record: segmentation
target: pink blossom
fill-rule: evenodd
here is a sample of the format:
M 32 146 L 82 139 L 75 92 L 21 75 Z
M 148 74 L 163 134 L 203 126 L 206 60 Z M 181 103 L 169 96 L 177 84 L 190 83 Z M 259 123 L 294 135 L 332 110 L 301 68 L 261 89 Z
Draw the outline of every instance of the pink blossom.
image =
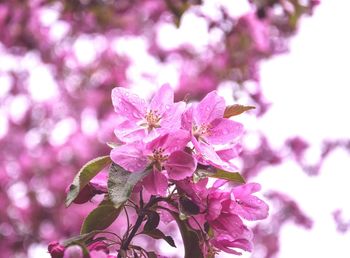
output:
M 257 197 L 252 195 L 254 193 L 260 190 L 261 186 L 257 183 L 249 183 L 244 185 L 235 187 L 232 191 L 233 195 L 234 195 L 235 201 L 231 203 L 231 208 L 230 206 L 231 211 L 248 220 L 259 220 L 264 219 L 268 216 L 268 212 L 269 208 L 267 204 Z
M 192 175 L 196 167 L 197 163 L 195 159 L 189 154 L 183 150 L 189 141 L 190 137 L 188 132 L 180 129 L 178 131 L 160 136 L 148 143 L 144 143 L 140 141 L 126 144 L 115 148 L 111 152 L 111 157 L 114 162 L 130 172 L 137 172 L 144 171 L 148 165 L 153 165 L 153 170 L 143 181 L 145 188 L 151 193 L 156 193 L 164 195 L 167 188 L 167 177 L 163 174 L 162 170 L 166 169 L 168 178 L 175 180 L 180 180 Z
M 243 126 L 239 123 L 226 118 L 224 118 L 224 112 L 226 107 L 224 99 L 217 94 L 216 91 L 210 93 L 201 101 L 196 105 L 189 107 L 182 117 L 182 126 L 191 131 L 192 135 L 191 140 L 198 154 L 199 161 L 204 164 L 209 164 L 226 170 L 233 171 L 237 169 L 229 160 L 236 156 L 237 151 L 221 153 L 221 155 L 224 155 L 224 160 L 219 156 L 217 152 L 220 148 L 230 149 L 235 147 L 243 132 Z M 239 144 L 236 148 L 240 148 Z M 230 158 L 229 155 L 233 155 Z
M 168 85 L 164 85 L 156 92 L 148 106 L 143 99 L 132 93 L 127 89 L 119 87 L 112 90 L 112 100 L 115 111 L 121 121 L 117 126 L 115 130 L 115 133 L 118 139 L 125 142 L 132 142 L 143 139 L 147 136 L 150 140 L 162 134 L 175 131 L 181 127 L 181 115 L 185 107 L 185 103 L 183 102 L 174 103 L 174 93 L 172 88 Z
M 241 255 L 242 253 L 238 251 L 234 250 L 236 249 L 240 249 L 246 251 L 252 251 L 253 246 L 251 241 L 250 240 L 252 239 L 238 238 L 234 238 L 230 235 L 226 234 L 221 234 L 217 236 L 210 240 L 210 243 L 220 250 L 221 250 L 225 252 L 237 255 Z

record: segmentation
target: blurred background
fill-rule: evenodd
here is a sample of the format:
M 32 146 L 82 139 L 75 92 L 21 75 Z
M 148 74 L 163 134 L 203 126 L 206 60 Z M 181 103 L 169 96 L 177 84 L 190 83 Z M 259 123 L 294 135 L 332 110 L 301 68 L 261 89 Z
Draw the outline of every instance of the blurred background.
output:
M 115 121 L 110 96 L 113 87 L 128 87 L 147 99 L 164 83 L 169 83 L 176 91 L 177 101 L 186 98 L 196 101 L 215 89 L 231 104 L 236 103 L 256 106 L 255 110 L 237 117 L 245 126 L 244 149 L 237 163 L 247 181 L 262 183 L 263 196 L 270 206 L 270 219 L 252 225 L 255 235 L 255 252 L 247 253 L 243 257 L 267 258 L 278 257 L 344 257 L 350 254 L 346 244 L 350 222 L 349 188 L 347 182 L 350 163 L 349 157 L 350 143 L 349 139 L 350 125 L 346 118 L 350 106 L 348 85 L 350 81 L 347 71 L 350 58 L 350 37 L 347 29 L 349 4 L 339 0 L 320 2 L 316 0 L 163 0 L 84 0 L 76 1 L 34 0 L 22 1 L 0 1 L 0 252 L 2 257 L 47 257 L 47 242 L 59 240 L 78 234 L 83 218 L 94 207 L 94 202 L 79 206 L 64 207 L 65 190 L 80 167 L 89 159 L 110 153 L 105 143 L 114 139 L 113 130 Z M 170 253 L 175 257 L 178 251 L 174 248 Z

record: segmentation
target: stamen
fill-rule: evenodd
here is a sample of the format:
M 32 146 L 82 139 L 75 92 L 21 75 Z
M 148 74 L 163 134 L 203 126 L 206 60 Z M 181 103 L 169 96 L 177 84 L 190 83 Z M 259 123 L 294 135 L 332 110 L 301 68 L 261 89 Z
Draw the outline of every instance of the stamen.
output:
M 145 118 L 147 122 L 148 128 L 150 130 L 152 130 L 154 128 L 159 128 L 160 126 L 159 121 L 160 123 L 161 115 L 160 117 L 157 113 L 157 111 L 153 111 L 151 110 L 146 114 Z

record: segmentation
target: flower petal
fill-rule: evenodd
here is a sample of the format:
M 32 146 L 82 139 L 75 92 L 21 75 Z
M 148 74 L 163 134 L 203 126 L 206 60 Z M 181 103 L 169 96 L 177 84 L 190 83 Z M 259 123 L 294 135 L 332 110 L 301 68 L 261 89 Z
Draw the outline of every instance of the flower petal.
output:
M 198 162 L 199 162 L 206 165 L 209 164 L 213 166 L 224 170 L 233 172 L 237 170 L 237 167 L 230 163 L 230 162 L 222 160 L 216 152 L 212 146 L 205 143 L 199 142 L 197 140 L 193 135 L 191 141 L 192 142 L 196 150 L 196 151 L 199 156 Z
M 146 145 L 146 149 L 151 152 L 156 149 L 161 148 L 163 148 L 168 155 L 175 151 L 180 150 L 181 150 L 186 146 L 190 139 L 190 135 L 188 131 L 180 129 L 174 132 L 163 135 L 158 137 Z
M 125 120 L 125 121 L 118 124 L 115 128 L 114 132 L 117 138 L 121 141 L 126 143 L 129 142 L 139 141 L 145 138 L 146 136 L 146 129 L 139 126 L 134 122 L 129 120 Z
M 144 118 L 144 117 L 146 113 L 146 104 L 144 100 L 140 98 L 136 95 L 132 93 L 127 89 L 121 87 L 117 87 L 112 90 L 112 100 L 115 112 L 120 116 L 121 116 L 131 121 L 138 121 Z
M 138 172 L 142 171 L 146 168 L 147 164 L 147 158 L 143 153 L 143 144 L 140 142 L 136 142 L 132 143 L 119 146 L 111 150 L 111 155 L 110 153 L 111 158 L 114 162 L 130 172 Z
M 200 101 L 194 110 L 194 119 L 197 125 L 208 124 L 212 121 L 219 118 L 223 118 L 224 113 L 225 109 L 226 108 L 224 99 L 218 95 L 216 91 L 213 91 L 206 95 L 201 102 Z
M 156 92 L 152 99 L 150 103 L 150 109 L 153 111 L 157 111 L 158 115 L 162 115 L 165 112 L 169 111 L 174 103 L 174 92 L 172 88 L 172 87 L 167 84 L 165 84 Z
M 175 151 L 169 156 L 167 161 L 165 165 L 165 169 L 167 170 L 169 178 L 176 180 L 181 180 L 192 175 L 196 168 L 197 163 L 193 156 L 183 151 Z
M 264 219 L 268 216 L 268 212 L 269 208 L 267 204 L 257 197 L 251 194 L 260 190 L 260 185 L 256 183 L 250 183 L 234 188 L 232 191 L 236 200 L 231 203 L 230 211 L 237 214 L 245 219 L 250 220 L 259 220 Z
M 225 144 L 229 142 L 235 142 L 242 136 L 243 132 L 243 125 L 240 123 L 224 118 L 218 118 L 220 119 L 216 119 L 210 123 L 211 128 L 210 129 L 209 136 L 204 137 L 208 143 L 215 144 Z
M 150 194 L 155 195 L 165 196 L 166 195 L 166 191 L 168 187 L 168 181 L 165 175 L 158 171 L 154 169 L 150 172 L 150 174 L 145 177 L 142 182 L 142 183 L 144 187 Z
M 184 112 L 186 104 L 183 102 L 179 102 L 174 104 L 173 104 L 170 109 L 163 113 L 162 119 L 160 121 L 160 126 L 161 126 L 158 130 L 164 133 L 169 132 L 171 132 L 180 129 L 181 125 L 181 117 L 183 112 Z

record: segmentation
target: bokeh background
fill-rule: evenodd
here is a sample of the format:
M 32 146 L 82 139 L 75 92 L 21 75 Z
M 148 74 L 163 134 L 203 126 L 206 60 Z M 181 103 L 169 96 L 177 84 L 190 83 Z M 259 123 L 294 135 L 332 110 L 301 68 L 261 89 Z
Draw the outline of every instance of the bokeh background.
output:
M 264 199 L 271 205 L 270 219 L 254 225 L 256 251 L 243 257 L 267 258 L 278 257 L 347 257 L 350 251 L 346 244 L 350 222 L 349 188 L 347 182 L 350 164 L 349 156 L 350 144 L 349 138 L 350 124 L 347 119 L 350 108 L 348 71 L 350 56 L 350 37 L 347 29 L 349 4 L 339 0 L 319 2 L 314 0 L 257 0 L 253 1 L 205 0 L 163 0 L 90 0 L 70 1 L 36 0 L 20 1 L 0 1 L 0 257 L 48 257 L 46 247 L 48 242 L 63 239 L 77 234 L 84 216 L 93 208 L 94 201 L 83 206 L 73 205 L 67 210 L 64 206 L 65 190 L 78 170 L 86 161 L 109 152 L 106 142 L 113 140 L 114 116 L 110 98 L 111 89 L 117 86 L 130 88 L 147 99 L 165 82 L 175 88 L 178 101 L 184 98 L 196 101 L 215 88 L 228 102 L 256 106 L 255 110 L 237 118 L 246 126 L 243 152 L 237 163 L 246 179 L 262 183 Z M 178 250 L 168 250 L 174 257 Z

